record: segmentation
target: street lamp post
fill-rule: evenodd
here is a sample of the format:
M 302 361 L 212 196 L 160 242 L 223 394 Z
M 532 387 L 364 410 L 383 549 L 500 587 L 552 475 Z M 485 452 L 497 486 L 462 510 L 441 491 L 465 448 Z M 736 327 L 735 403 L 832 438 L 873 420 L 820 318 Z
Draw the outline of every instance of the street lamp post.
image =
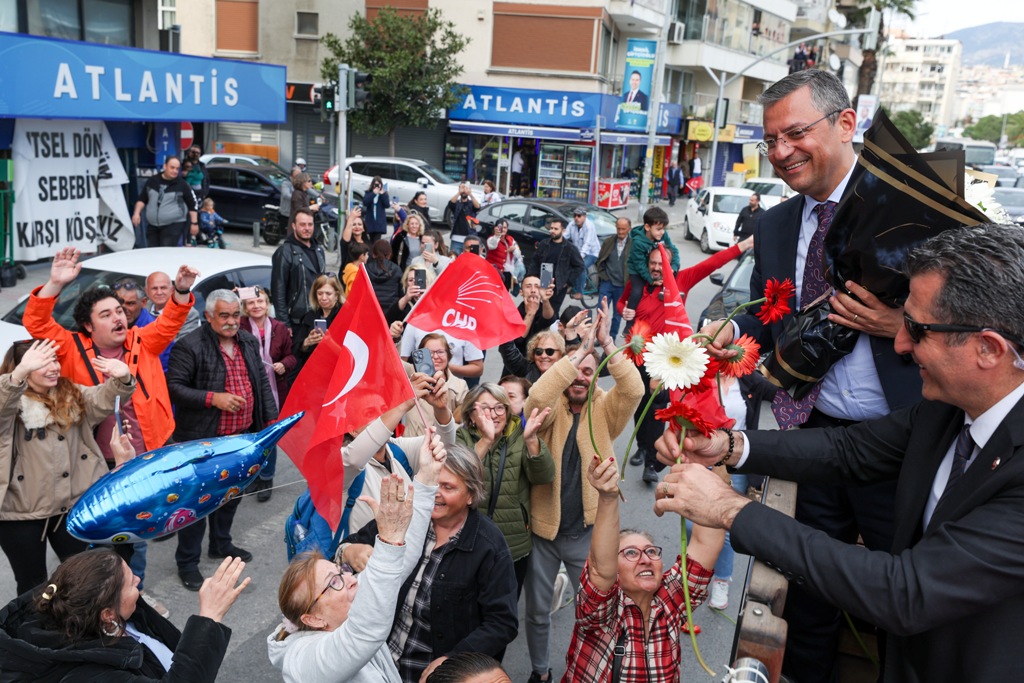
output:
M 660 34 L 659 44 L 661 48 L 656 50 L 655 58 L 654 79 L 648 110 L 647 125 L 647 141 L 644 168 L 642 175 L 638 201 L 639 218 L 642 222 L 643 215 L 646 211 L 648 202 L 648 187 L 650 183 L 653 169 L 653 153 L 657 134 L 664 78 L 664 67 L 665 63 L 664 48 L 667 44 L 670 25 L 670 14 L 671 0 L 665 0 L 663 12 L 664 19 Z
M 719 129 L 721 123 L 722 128 L 727 122 L 719 120 L 723 113 L 725 88 L 757 64 L 779 53 L 805 42 L 824 38 L 848 35 L 854 35 L 877 32 L 877 26 L 863 29 L 851 29 L 814 34 L 789 43 L 752 61 L 728 79 L 724 71 L 718 77 L 708 66 L 704 67 L 712 79 L 718 86 L 718 95 L 715 110 L 715 118 L 712 142 L 711 155 L 708 163 L 709 171 L 707 175 L 709 179 L 709 184 L 714 184 Z

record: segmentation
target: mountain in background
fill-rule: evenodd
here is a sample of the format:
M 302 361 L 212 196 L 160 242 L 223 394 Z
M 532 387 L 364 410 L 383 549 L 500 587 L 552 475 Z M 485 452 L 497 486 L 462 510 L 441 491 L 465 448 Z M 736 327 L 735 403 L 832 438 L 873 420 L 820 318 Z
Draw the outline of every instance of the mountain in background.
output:
M 966 66 L 983 65 L 1002 68 L 1007 53 L 1010 52 L 1010 65 L 1024 65 L 1024 42 L 1020 39 L 1024 32 L 1024 23 L 997 22 L 959 30 L 948 34 L 944 38 L 960 40 L 963 46 L 962 64 Z

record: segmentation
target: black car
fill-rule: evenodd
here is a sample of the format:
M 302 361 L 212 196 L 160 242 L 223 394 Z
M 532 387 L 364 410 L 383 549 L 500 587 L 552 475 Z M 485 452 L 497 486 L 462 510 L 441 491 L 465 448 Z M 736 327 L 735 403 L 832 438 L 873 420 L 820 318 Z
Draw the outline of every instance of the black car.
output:
M 581 206 L 586 209 L 588 218 L 594 223 L 599 242 L 616 233 L 615 223 L 619 216 L 593 205 L 559 199 L 513 198 L 481 208 L 477 214 L 482 235 L 489 235 L 493 226 L 500 217 L 509 221 L 509 235 L 513 237 L 520 247 L 528 268 L 536 249 L 536 243 L 550 236 L 546 226 L 554 217 L 562 219 L 567 227 L 573 223 L 573 210 Z
M 222 216 L 231 227 L 247 229 L 251 229 L 254 222 L 260 222 L 265 204 L 280 204 L 282 183 L 291 179 L 276 166 L 257 166 L 246 164 L 214 164 L 207 167 L 210 179 L 208 198 L 213 199 L 216 212 Z
M 714 296 L 700 315 L 698 329 L 709 322 L 726 318 L 737 306 L 750 301 L 750 282 L 754 264 L 753 249 L 743 253 L 734 269 L 726 276 L 716 273 L 710 276 L 711 282 L 722 287 Z

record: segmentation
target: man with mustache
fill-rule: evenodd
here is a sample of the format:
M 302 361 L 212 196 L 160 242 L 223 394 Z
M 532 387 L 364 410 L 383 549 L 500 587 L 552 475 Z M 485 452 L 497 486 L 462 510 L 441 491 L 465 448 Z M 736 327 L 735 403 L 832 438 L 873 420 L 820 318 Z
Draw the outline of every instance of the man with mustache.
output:
M 596 518 L 598 493 L 582 473 L 595 456 L 594 442 L 602 458 L 612 457 L 614 440 L 628 424 L 644 392 L 642 380 L 634 364 L 620 354 L 612 358 L 607 367 L 616 384 L 609 392 L 595 386 L 593 401 L 593 444 L 589 435 L 585 408 L 591 383 L 596 381 L 595 339 L 607 355 L 616 350 L 610 334 L 610 320 L 606 301 L 594 325 L 581 326 L 581 345 L 552 366 L 533 385 L 524 410 L 527 415 L 534 409 L 553 408 L 538 431 L 555 460 L 556 471 L 554 483 L 533 485 L 531 492 L 533 547 L 525 586 L 526 600 L 527 638 L 532 668 L 530 683 L 550 680 L 549 649 L 550 612 L 556 577 L 560 564 L 565 563 L 575 595 L 590 546 L 592 529 Z
M 239 329 L 241 311 L 239 297 L 230 290 L 220 289 L 212 292 L 206 299 L 205 312 L 207 323 L 178 341 L 172 350 L 167 378 L 168 385 L 178 416 L 174 437 L 179 442 L 261 430 L 278 416 L 260 352 L 260 341 L 247 331 Z M 198 591 L 205 580 L 198 568 L 207 523 L 203 519 L 179 531 L 175 557 L 180 579 L 187 590 Z M 251 553 L 234 545 L 231 536 L 231 526 L 240 499 L 236 497 L 209 516 L 210 538 L 208 552 L 209 558 L 239 557 L 245 562 L 252 561 Z

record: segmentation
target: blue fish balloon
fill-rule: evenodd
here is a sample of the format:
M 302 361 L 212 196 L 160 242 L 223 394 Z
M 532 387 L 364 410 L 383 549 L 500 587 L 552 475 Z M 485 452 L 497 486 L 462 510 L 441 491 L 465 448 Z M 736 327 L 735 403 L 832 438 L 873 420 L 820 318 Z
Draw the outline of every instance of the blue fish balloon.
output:
M 170 445 L 138 456 L 103 476 L 88 489 L 73 507 L 67 518 L 67 530 L 75 537 L 91 543 L 131 543 L 148 540 L 174 532 L 205 517 L 241 493 L 257 476 L 278 441 L 305 414 L 301 412 L 272 424 L 258 433 L 227 436 Z

